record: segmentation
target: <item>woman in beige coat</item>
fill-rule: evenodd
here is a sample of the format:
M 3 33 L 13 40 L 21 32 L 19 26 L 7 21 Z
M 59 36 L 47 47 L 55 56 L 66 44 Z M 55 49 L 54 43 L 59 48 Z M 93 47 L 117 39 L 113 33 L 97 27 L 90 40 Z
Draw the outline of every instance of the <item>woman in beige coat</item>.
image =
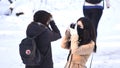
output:
M 67 62 L 64 68 L 86 68 L 86 66 L 85 66 L 88 59 L 90 55 L 93 51 L 95 45 L 94 41 L 95 39 L 95 35 L 94 28 L 92 28 L 92 24 L 91 23 L 87 18 L 83 17 L 82 17 L 78 19 L 76 24 L 72 24 L 71 23 L 70 28 L 67 29 L 65 33 L 65 35 L 62 39 L 62 43 L 61 47 L 66 49 L 70 50 L 70 53 L 69 53 Z

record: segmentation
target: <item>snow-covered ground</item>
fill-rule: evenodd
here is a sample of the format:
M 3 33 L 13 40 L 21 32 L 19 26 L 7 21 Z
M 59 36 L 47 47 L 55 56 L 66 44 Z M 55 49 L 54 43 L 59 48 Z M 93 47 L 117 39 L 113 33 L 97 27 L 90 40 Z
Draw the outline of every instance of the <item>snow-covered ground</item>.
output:
M 25 37 L 25 33 L 27 25 L 32 21 L 33 9 L 35 12 L 38 8 L 46 10 L 52 13 L 55 21 L 56 23 L 60 29 L 62 35 L 63 37 L 64 33 L 65 30 L 71 22 L 76 22 L 76 21 L 78 18 L 83 16 L 82 8 L 83 2 L 84 1 L 74 0 L 52 0 L 47 2 L 41 3 L 41 5 L 34 0 L 34 2 L 29 2 L 33 0 L 27 0 L 26 3 L 27 3 L 26 5 L 24 0 L 19 0 L 15 6 L 15 9 L 12 14 L 8 16 L 7 16 L 3 14 L 9 13 L 9 10 L 7 9 L 9 5 L 7 2 L 7 0 L 1 0 L 0 3 L 0 7 L 2 7 L 0 11 L 0 42 L 1 40 L 0 45 L 0 68 L 24 68 L 24 65 L 21 60 L 19 53 L 19 44 L 21 40 L 21 39 Z M 98 48 L 97 53 L 94 53 L 93 56 L 93 61 L 92 68 L 120 68 L 120 26 L 119 20 L 120 16 L 119 10 L 120 11 L 119 5 L 120 1 L 118 0 L 111 0 L 111 5 L 110 9 L 106 9 L 106 7 L 105 7 L 102 18 L 101 18 L 98 29 L 98 33 L 97 44 Z M 54 64 L 54 68 L 64 68 L 64 64 L 65 65 L 68 52 L 68 51 L 63 49 L 60 47 L 61 41 L 61 39 L 54 42 L 52 42 L 52 48 Z M 18 17 L 16 15 L 15 17 L 15 13 L 20 12 L 21 7 L 23 10 L 21 11 L 25 12 L 25 14 Z M 91 58 L 90 56 L 89 60 L 86 65 L 89 68 Z M 31 5 L 32 4 L 31 8 L 27 6 Z M 44 4 L 48 3 L 47 4 L 47 5 Z M 38 7 L 39 6 L 41 7 Z

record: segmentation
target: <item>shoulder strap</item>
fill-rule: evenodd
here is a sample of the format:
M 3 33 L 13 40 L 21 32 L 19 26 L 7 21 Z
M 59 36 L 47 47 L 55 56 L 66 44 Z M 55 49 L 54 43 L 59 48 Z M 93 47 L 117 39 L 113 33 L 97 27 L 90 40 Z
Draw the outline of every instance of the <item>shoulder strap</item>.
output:
M 73 54 L 71 54 L 71 56 L 70 60 L 67 60 L 70 62 L 68 68 L 70 68 L 71 63 L 73 56 Z M 70 56 L 70 55 L 69 54 L 69 56 Z
M 71 52 L 71 50 L 70 50 L 68 55 L 67 60 L 68 62 Z
M 88 68 L 92 68 L 92 64 L 93 58 L 93 52 L 92 54 L 90 63 L 90 67 Z

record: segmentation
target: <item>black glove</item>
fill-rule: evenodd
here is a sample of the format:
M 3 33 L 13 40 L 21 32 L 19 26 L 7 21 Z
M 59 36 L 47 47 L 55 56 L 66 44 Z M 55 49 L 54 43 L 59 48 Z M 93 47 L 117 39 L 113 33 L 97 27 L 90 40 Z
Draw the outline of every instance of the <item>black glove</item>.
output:
M 60 32 L 58 28 L 55 24 L 54 20 L 51 20 L 50 23 L 50 25 L 53 31 L 59 33 Z

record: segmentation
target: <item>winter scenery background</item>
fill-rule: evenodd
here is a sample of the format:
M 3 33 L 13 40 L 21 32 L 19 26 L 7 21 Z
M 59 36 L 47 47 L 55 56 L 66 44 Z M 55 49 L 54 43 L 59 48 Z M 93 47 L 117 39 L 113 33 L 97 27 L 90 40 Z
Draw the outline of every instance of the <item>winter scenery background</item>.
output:
M 12 0 L 14 4 L 10 5 L 11 4 L 7 1 L 9 0 L 0 0 L 0 41 L 0 68 L 24 68 L 24 65 L 21 60 L 19 53 L 19 44 L 22 39 L 26 36 L 25 33 L 27 26 L 32 20 L 33 15 L 35 11 L 40 10 L 45 10 L 53 14 L 53 17 L 61 32 L 62 36 L 64 36 L 64 33 L 69 24 L 73 22 L 76 22 L 77 19 L 83 16 L 82 7 L 84 3 L 84 0 L 16 0 Z M 106 5 L 104 9 L 103 14 L 99 23 L 98 32 L 97 44 L 98 48 L 97 53 L 93 53 L 93 59 L 92 68 L 120 68 L 120 20 L 120 7 L 119 9 L 120 0 L 110 0 L 111 7 L 108 9 L 107 10 Z M 54 68 L 64 68 L 64 64 L 65 65 L 68 53 L 68 50 L 62 49 L 61 46 L 61 39 L 58 40 L 52 43 L 52 49 L 54 65 Z M 91 55 L 86 65 L 89 68 L 91 57 Z M 17 15 L 15 14 L 20 12 L 24 12 L 24 14 L 19 16 L 15 16 Z M 12 6 L 14 9 L 12 13 L 10 13 L 9 7 Z

